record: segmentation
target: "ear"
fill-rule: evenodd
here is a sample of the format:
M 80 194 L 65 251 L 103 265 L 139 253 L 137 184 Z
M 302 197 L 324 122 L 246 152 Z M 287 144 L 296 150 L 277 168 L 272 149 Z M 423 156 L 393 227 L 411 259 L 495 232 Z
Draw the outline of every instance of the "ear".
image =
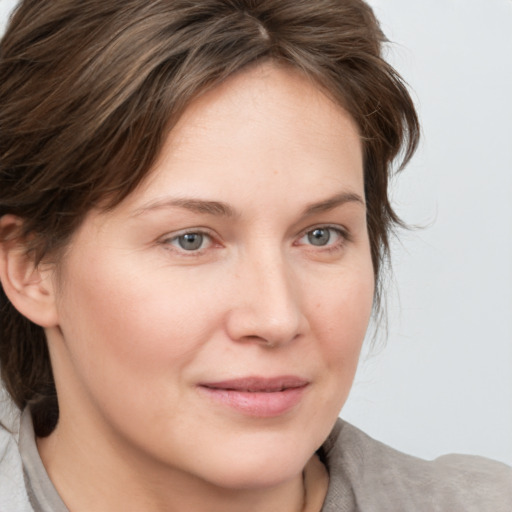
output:
M 0 281 L 6 295 L 15 308 L 24 316 L 36 324 L 45 328 L 57 326 L 57 315 L 55 299 L 54 273 L 52 269 L 41 264 L 36 266 L 32 257 L 26 253 L 26 241 L 20 238 L 23 221 L 14 215 L 7 214 L 0 218 Z

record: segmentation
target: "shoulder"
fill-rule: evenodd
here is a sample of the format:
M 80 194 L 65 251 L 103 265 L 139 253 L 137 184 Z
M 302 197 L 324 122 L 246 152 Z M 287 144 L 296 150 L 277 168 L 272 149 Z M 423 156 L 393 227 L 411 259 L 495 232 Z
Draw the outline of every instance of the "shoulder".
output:
M 9 410 L 9 417 L 5 413 L 6 405 L 0 400 L 0 408 L 1 412 L 0 417 L 0 511 L 19 512 L 33 512 L 26 489 L 22 462 L 17 440 L 17 415 L 12 416 Z
M 336 425 L 322 449 L 329 470 L 331 481 L 329 492 L 336 494 L 337 480 L 348 482 L 359 511 L 423 511 L 478 512 L 490 510 L 494 512 L 510 512 L 512 508 L 512 469 L 506 465 L 480 457 L 460 455 L 447 455 L 432 461 L 427 461 L 404 454 L 371 438 L 353 426 L 340 420 Z

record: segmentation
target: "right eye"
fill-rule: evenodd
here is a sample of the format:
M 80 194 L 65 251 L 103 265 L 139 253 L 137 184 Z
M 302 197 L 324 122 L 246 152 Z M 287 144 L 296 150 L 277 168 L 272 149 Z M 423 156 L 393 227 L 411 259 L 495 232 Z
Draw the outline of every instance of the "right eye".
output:
M 213 242 L 210 236 L 206 233 L 199 231 L 189 231 L 187 232 L 181 233 L 165 240 L 164 242 L 181 251 L 189 252 L 190 253 L 199 252 L 211 246 Z

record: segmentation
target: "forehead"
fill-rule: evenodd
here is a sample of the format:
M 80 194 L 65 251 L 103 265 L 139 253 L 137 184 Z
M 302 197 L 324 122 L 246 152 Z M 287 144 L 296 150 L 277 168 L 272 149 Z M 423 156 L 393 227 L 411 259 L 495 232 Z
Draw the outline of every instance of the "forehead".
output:
M 333 186 L 340 192 L 354 192 L 363 195 L 362 146 L 356 123 L 346 111 L 326 96 L 316 84 L 298 71 L 271 63 L 265 63 L 244 71 L 197 98 L 190 104 L 171 131 L 154 167 L 142 185 L 130 199 L 130 203 L 153 199 L 174 191 L 185 197 L 202 197 L 216 199 L 222 196 L 229 200 L 241 198 L 247 200 L 263 193 L 270 194 L 276 191 L 281 198 L 293 192 L 295 200 L 309 203 L 319 198 L 311 197 L 316 189 L 321 196 L 332 192 Z
M 328 145 L 328 134 L 342 124 L 344 128 L 350 128 L 355 136 L 351 142 L 358 142 L 357 125 L 343 108 L 330 99 L 313 80 L 296 69 L 272 62 L 265 62 L 236 74 L 215 88 L 204 93 L 191 102 L 171 134 L 170 141 L 177 143 L 192 132 L 195 136 L 198 130 L 207 129 L 215 122 L 245 125 L 253 129 L 264 124 L 266 129 L 270 120 L 277 130 L 284 125 L 289 132 L 292 122 L 300 143 L 303 135 L 311 136 L 311 129 L 314 127 L 319 139 L 315 142 L 325 140 Z M 295 123 L 300 118 L 302 123 Z M 344 138 L 349 134 L 343 132 Z

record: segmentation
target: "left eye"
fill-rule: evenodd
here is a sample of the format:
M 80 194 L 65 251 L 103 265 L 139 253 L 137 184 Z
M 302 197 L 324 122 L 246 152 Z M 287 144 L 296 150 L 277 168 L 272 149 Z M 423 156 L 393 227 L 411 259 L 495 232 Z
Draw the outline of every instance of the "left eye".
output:
M 189 232 L 176 236 L 169 240 L 170 244 L 183 250 L 188 252 L 197 251 L 204 248 L 211 242 L 211 238 L 206 233 L 196 232 Z
M 341 231 L 338 229 L 330 227 L 318 227 L 311 230 L 304 234 L 300 241 L 306 244 L 321 247 L 325 246 L 332 245 L 340 241 L 343 237 Z

